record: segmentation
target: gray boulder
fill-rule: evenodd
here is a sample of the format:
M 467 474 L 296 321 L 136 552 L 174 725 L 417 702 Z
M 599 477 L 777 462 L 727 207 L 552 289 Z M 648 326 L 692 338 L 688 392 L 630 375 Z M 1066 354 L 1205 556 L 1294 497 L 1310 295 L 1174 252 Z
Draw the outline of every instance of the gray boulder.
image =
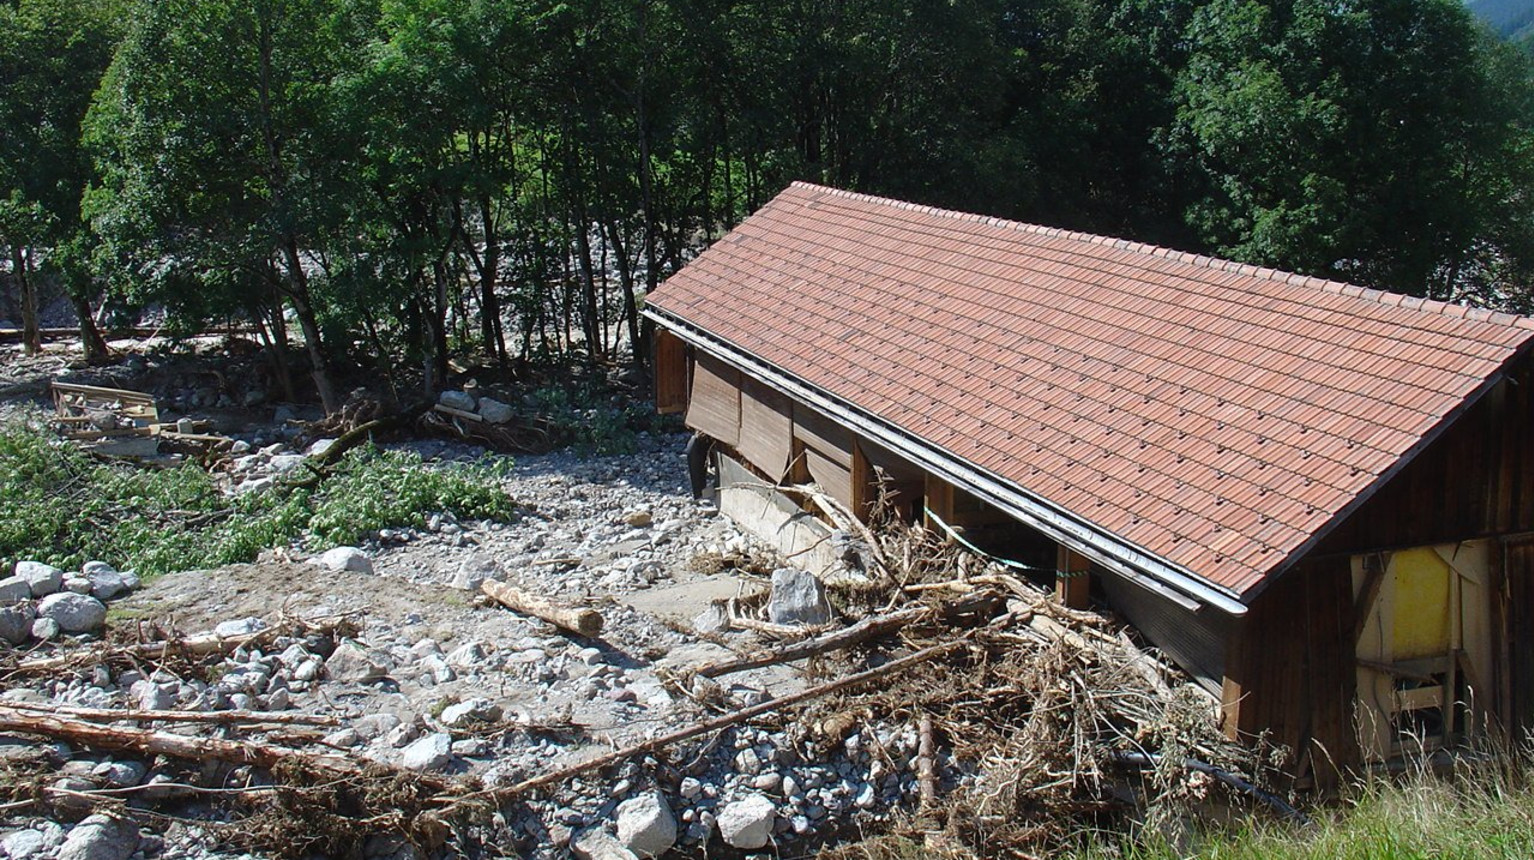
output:
M 93 631 L 103 626 L 106 616 L 106 607 L 101 601 L 88 595 L 71 592 L 63 592 L 45 596 L 37 605 L 37 615 L 55 621 L 63 633 L 83 633 Z
M 594 827 L 575 834 L 570 843 L 571 855 L 579 860 L 637 860 L 636 855 L 611 835 L 599 827 Z
M 31 633 L 33 637 L 43 641 L 51 641 L 59 636 L 62 631 L 57 622 L 50 618 L 36 618 L 31 625 Z
M 485 698 L 474 698 L 466 701 L 450 705 L 442 710 L 440 720 L 443 724 L 452 727 L 464 726 L 477 722 L 492 723 L 500 719 L 503 712 L 500 706 Z
M 59 860 L 126 860 L 137 850 L 140 840 L 139 828 L 131 821 L 100 814 L 93 814 L 84 819 L 70 831 L 58 853 Z
M 617 838 L 627 849 L 640 857 L 657 857 L 669 850 L 676 841 L 677 833 L 676 821 L 671 810 L 664 797 L 658 791 L 648 791 L 625 801 L 617 807 Z
M 831 619 L 831 608 L 826 598 L 823 584 L 814 575 L 802 570 L 784 567 L 773 571 L 768 610 L 769 618 L 773 623 L 819 625 L 828 623 Z
M 233 638 L 251 635 L 266 629 L 267 623 L 261 618 L 250 616 L 244 618 L 221 622 L 213 628 L 215 635 L 221 638 Z
M 364 648 L 349 640 L 340 644 L 325 662 L 326 673 L 333 680 L 343 683 L 365 683 L 383 678 L 387 673 L 385 668 L 370 657 Z
M 28 582 L 34 597 L 42 597 L 60 591 L 63 585 L 63 572 L 58 568 L 35 561 L 21 561 L 16 564 L 14 575 Z
M 311 560 L 333 571 L 350 571 L 368 574 L 372 574 L 374 570 L 370 560 L 361 550 L 355 547 L 336 547 L 324 553 L 316 559 Z
M 452 758 L 452 739 L 450 734 L 440 732 L 430 734 L 410 744 L 402 751 L 400 760 L 401 766 L 407 769 L 417 771 L 437 770 L 446 765 Z
M 510 422 L 515 416 L 515 411 L 512 406 L 492 398 L 484 397 L 479 402 L 479 414 L 488 422 L 494 424 L 504 424 Z
M 82 573 L 91 583 L 91 595 L 104 602 L 129 591 L 130 587 L 123 574 L 104 562 L 92 561 L 82 567 Z
M 450 584 L 456 588 L 478 592 L 484 580 L 500 580 L 504 578 L 504 571 L 495 559 L 487 555 L 475 553 L 461 563 Z
M 30 584 L 20 576 L 13 576 L 0 580 L 0 605 L 7 605 L 31 599 L 33 594 Z
M 30 603 L 22 602 L 0 608 L 0 639 L 13 645 L 22 644 L 30 635 L 35 615 L 35 611 Z
M 476 403 L 474 396 L 464 391 L 451 390 L 441 392 L 438 402 L 442 405 L 454 409 L 471 412 L 475 411 Z
M 0 850 L 11 860 L 29 860 L 47 849 L 46 839 L 40 831 L 29 829 L 23 829 L 11 832 L 0 838 Z
M 729 846 L 748 850 L 762 848 L 768 844 L 776 813 L 775 805 L 765 796 L 752 794 L 724 806 L 717 816 L 717 824 L 721 835 Z

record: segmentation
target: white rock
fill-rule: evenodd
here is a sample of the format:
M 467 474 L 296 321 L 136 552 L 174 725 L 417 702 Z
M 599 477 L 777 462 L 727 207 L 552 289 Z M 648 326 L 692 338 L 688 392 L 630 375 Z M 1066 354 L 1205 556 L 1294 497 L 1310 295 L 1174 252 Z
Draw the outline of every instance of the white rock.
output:
M 28 860 L 46 850 L 46 839 L 40 832 L 30 829 L 23 829 L 11 832 L 0 838 L 0 850 L 11 860 Z
M 176 699 L 176 688 L 172 685 L 163 685 L 147 680 L 141 680 L 134 683 L 129 690 L 129 697 L 140 709 L 149 710 L 163 710 L 171 708 L 174 704 Z
M 490 700 L 481 698 L 475 698 L 444 707 L 439 720 L 446 726 L 457 727 L 476 722 L 490 723 L 499 720 L 502 714 L 502 709 Z
M 91 584 L 90 580 L 82 575 L 71 573 L 66 573 L 63 582 L 63 590 L 78 594 L 89 594 L 91 590 Z
M 13 576 L 0 580 L 0 605 L 8 605 L 31 599 L 33 595 L 32 587 L 27 580 L 19 576 Z
M 448 390 L 441 393 L 438 402 L 442 405 L 454 409 L 471 412 L 475 411 L 476 403 L 474 396 L 464 391 Z
M 100 814 L 93 814 L 84 819 L 71 830 L 57 853 L 59 860 L 127 860 L 137 849 L 140 839 L 139 830 L 133 822 Z
M 598 826 L 581 832 L 571 838 L 570 851 L 577 860 L 637 860 L 637 856 L 611 835 Z
M 366 650 L 354 642 L 347 640 L 337 646 L 325 663 L 326 674 L 333 680 L 343 683 L 364 683 L 384 678 L 387 673 L 383 666 L 371 659 Z
M 307 458 L 303 455 L 293 454 L 283 454 L 272 456 L 268 464 L 269 468 L 276 474 L 288 473 L 300 468 Z
M 451 760 L 452 739 L 450 734 L 438 732 L 430 734 L 410 744 L 402 750 L 400 762 L 403 768 L 418 771 L 434 770 L 441 768 Z
M 104 561 L 97 560 L 88 561 L 82 565 L 81 574 L 88 577 L 98 574 L 107 573 L 117 573 L 116 569 L 110 564 Z
M 15 566 L 15 575 L 27 581 L 32 591 L 32 596 L 40 598 L 56 592 L 62 588 L 63 572 L 58 568 L 35 561 L 20 561 Z
M 456 648 L 447 655 L 446 662 L 449 666 L 461 670 L 469 671 L 478 667 L 486 658 L 486 653 L 480 642 L 470 642 Z
M 88 562 L 81 572 L 91 584 L 91 595 L 100 600 L 108 600 L 127 592 L 130 588 L 124 576 L 109 565 L 103 562 Z
M 510 422 L 515 416 L 515 410 L 509 405 L 494 399 L 486 397 L 479 400 L 479 414 L 488 422 L 494 424 L 504 424 Z
M 32 636 L 43 641 L 51 641 L 61 635 L 61 629 L 57 622 L 50 618 L 37 618 L 32 622 L 31 629 Z
M 337 440 L 329 438 L 324 438 L 313 441 L 306 451 L 306 454 L 310 456 L 317 456 L 326 452 Z
M 480 553 L 474 553 L 460 564 L 451 582 L 454 588 L 478 592 L 482 583 L 486 580 L 502 580 L 505 574 L 500 565 L 493 557 Z
M 215 635 L 222 638 L 231 638 L 251 635 L 265 629 L 268 625 L 263 619 L 253 616 L 249 616 L 244 618 L 222 622 L 215 626 L 214 631 Z
M 826 598 L 823 584 L 813 574 L 793 568 L 779 568 L 773 572 L 768 609 L 769 619 L 775 624 L 803 624 L 814 625 L 825 624 L 831 620 L 831 608 Z
M 37 616 L 53 619 L 64 633 L 82 633 L 98 629 L 105 623 L 106 607 L 98 600 L 87 595 L 69 592 L 51 594 L 44 598 L 37 604 Z
M 334 571 L 350 571 L 369 574 L 374 572 L 371 562 L 361 550 L 355 547 L 337 547 L 327 551 L 317 558 L 310 560 Z
M 718 813 L 717 822 L 721 835 L 729 846 L 745 849 L 758 849 L 768 845 L 777 809 L 772 801 L 760 794 L 752 794 L 727 805 Z
M 649 791 L 629 799 L 620 804 L 616 811 L 618 840 L 629 850 L 640 857 L 654 857 L 662 855 L 674 845 L 677 834 L 676 821 L 664 797 L 658 791 Z
M 275 486 L 275 479 L 269 476 L 264 476 L 243 481 L 235 489 L 236 494 L 245 494 L 259 492 L 267 490 Z

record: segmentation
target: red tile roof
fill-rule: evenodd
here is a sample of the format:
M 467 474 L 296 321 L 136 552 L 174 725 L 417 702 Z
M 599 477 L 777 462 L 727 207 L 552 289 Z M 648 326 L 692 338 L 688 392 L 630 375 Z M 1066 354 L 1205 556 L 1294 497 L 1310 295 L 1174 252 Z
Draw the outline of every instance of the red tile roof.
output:
M 1395 295 L 1118 240 L 960 213 L 796 183 L 649 295 L 648 304 L 923 439 L 1235 595 L 1250 591 L 1397 463 L 1534 336 L 1531 320 Z

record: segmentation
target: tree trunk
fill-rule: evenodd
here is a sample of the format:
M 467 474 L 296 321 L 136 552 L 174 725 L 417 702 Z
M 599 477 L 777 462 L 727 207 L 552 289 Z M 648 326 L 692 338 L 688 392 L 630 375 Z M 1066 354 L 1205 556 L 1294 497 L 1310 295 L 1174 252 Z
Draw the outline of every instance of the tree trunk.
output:
M 93 312 L 89 299 L 71 292 L 71 302 L 75 310 L 80 329 L 82 349 L 86 363 L 92 366 L 101 366 L 109 361 L 108 348 L 94 320 Z
M 288 297 L 297 315 L 306 343 L 306 349 L 311 361 L 311 371 L 324 412 L 329 415 L 339 406 L 331 379 L 328 360 L 315 314 L 309 299 L 308 279 L 303 269 L 295 240 L 289 237 L 284 244 L 283 251 L 288 271 Z
M 23 331 L 23 342 L 25 355 L 34 355 L 41 352 L 42 347 L 37 308 L 37 300 L 35 286 L 30 269 L 30 255 L 21 245 L 11 245 L 13 274 L 19 286 Z

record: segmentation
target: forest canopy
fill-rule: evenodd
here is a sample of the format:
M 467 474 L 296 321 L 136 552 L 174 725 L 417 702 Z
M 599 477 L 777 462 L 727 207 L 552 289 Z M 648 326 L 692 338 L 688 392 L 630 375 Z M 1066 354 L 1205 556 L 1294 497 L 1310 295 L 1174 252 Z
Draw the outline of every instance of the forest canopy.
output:
M 332 368 L 412 369 L 440 385 L 451 353 L 472 352 L 487 360 L 643 357 L 647 348 L 637 309 L 645 292 L 793 179 L 1177 247 L 1411 294 L 1521 311 L 1534 308 L 1534 77 L 1529 56 L 1475 21 L 1458 0 L 798 0 L 780 3 L 652 0 L 3 0 L 0 12 L 0 240 L 9 298 L 23 314 L 42 282 L 67 294 L 82 319 L 154 308 L 191 328 L 227 318 L 249 320 L 277 350 L 296 326 L 321 399 L 333 406 Z

